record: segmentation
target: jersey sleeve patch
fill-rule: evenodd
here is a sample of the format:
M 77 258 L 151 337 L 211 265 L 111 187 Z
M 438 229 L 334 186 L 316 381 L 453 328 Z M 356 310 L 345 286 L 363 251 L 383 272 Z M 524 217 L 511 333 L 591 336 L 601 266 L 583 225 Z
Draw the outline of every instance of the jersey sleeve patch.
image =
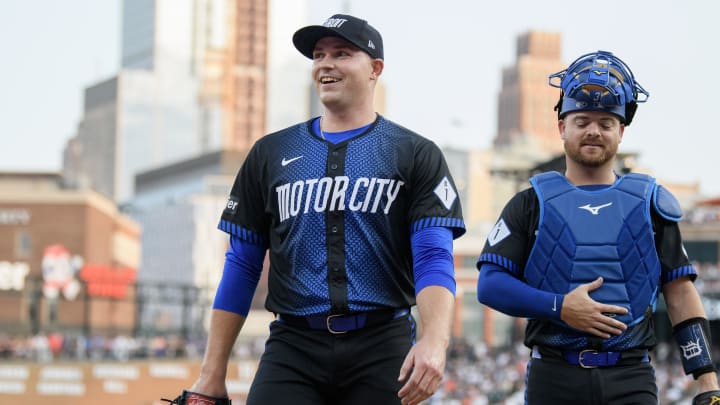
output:
M 228 199 L 228 200 L 224 209 L 223 214 L 227 215 L 232 216 L 236 214 L 239 201 L 236 197 L 232 196 L 231 195 Z
M 670 221 L 677 222 L 681 220 L 683 215 L 681 207 L 678 201 L 672 193 L 662 186 L 658 185 L 654 192 L 652 199 L 653 205 L 658 213 L 664 218 Z
M 494 246 L 501 241 L 507 237 L 511 235 L 511 231 L 507 226 L 504 220 L 501 218 L 490 231 L 487 241 L 490 246 Z
M 450 210 L 457 197 L 457 194 L 446 175 L 435 188 L 434 191 L 435 194 L 443 204 L 446 209 Z

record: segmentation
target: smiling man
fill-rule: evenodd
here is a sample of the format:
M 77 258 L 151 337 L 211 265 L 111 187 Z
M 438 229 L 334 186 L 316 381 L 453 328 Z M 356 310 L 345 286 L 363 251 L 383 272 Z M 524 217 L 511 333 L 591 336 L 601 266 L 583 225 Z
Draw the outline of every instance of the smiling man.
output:
M 527 369 L 526 399 L 528 404 L 657 404 L 657 389 L 648 351 L 656 344 L 652 318 L 660 291 L 664 295 L 685 371 L 697 378 L 699 393 L 694 400 L 694 405 L 706 405 L 720 401 L 717 378 L 711 355 L 709 324 L 693 282 L 697 275 L 683 249 L 678 223 L 682 215 L 679 205 L 673 196 L 650 176 L 634 173 L 621 176 L 614 172 L 616 152 L 640 102 L 647 101 L 648 94 L 636 81 L 628 66 L 611 52 L 600 51 L 581 56 L 566 69 L 550 76 L 550 84 L 562 90 L 557 106 L 559 134 L 565 149 L 566 172 L 543 173 L 530 178 L 531 187 L 516 194 L 506 206 L 489 236 L 477 264 L 480 271 L 477 289 L 478 301 L 512 316 L 528 318 L 525 340 L 531 354 Z
M 225 379 L 230 351 L 243 325 L 262 270 L 265 253 L 269 251 L 268 294 L 265 307 L 276 316 L 246 402 L 251 405 L 274 404 L 316 405 L 418 404 L 436 392 L 443 378 L 456 287 L 452 251 L 453 240 L 465 232 L 457 190 L 440 149 L 431 141 L 378 115 L 374 109 L 374 91 L 385 64 L 382 37 L 366 20 L 339 13 L 319 25 L 306 26 L 295 33 L 292 41 L 300 53 L 312 60 L 311 78 L 324 109 L 323 115 L 263 137 L 251 149 L 236 178 L 218 227 L 231 236 L 225 266 L 213 307 L 209 337 L 200 377 L 181 397 L 219 402 L 227 399 Z M 423 327 L 419 337 L 411 308 L 415 305 Z

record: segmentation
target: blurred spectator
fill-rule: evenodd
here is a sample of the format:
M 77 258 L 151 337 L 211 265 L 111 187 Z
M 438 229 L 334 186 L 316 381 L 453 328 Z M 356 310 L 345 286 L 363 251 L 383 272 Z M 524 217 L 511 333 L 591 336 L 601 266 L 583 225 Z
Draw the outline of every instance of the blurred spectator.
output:
M 168 349 L 168 343 L 164 336 L 156 335 L 150 341 L 150 352 L 153 357 L 161 358 L 166 357 Z
M 64 339 L 62 334 L 54 332 L 47 335 L 47 341 L 50 352 L 51 351 L 52 355 L 54 359 L 60 358 L 64 342 Z

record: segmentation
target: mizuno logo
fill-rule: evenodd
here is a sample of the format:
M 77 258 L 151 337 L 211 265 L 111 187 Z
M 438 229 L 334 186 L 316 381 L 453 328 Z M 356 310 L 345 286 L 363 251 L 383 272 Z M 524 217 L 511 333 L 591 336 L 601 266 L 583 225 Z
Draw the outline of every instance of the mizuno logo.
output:
M 605 71 L 595 70 L 591 71 L 597 75 L 602 75 L 606 72 Z
M 612 202 L 597 206 L 592 206 L 589 204 L 587 204 L 583 206 L 578 207 L 578 208 L 587 210 L 588 211 L 593 215 L 598 215 L 600 209 L 607 207 L 612 205 Z
M 281 164 L 283 167 L 303 157 L 302 155 L 300 156 L 289 159 L 282 158 Z

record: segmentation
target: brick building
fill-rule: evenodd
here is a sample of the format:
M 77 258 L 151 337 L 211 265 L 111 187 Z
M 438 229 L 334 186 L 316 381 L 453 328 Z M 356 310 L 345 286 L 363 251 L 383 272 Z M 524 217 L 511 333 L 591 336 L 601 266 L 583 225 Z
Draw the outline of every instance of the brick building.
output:
M 5 333 L 20 334 L 55 331 L 90 334 L 132 333 L 135 323 L 134 285 L 140 256 L 140 228 L 136 223 L 121 213 L 113 202 L 95 192 L 75 190 L 64 188 L 59 173 L 28 173 L 4 172 L 0 175 L 0 327 Z

